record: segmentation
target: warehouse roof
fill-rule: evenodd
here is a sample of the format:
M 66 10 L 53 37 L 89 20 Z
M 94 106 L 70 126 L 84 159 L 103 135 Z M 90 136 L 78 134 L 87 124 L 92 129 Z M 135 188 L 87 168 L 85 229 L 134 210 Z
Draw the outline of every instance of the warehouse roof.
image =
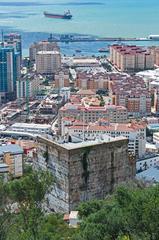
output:
M 19 145 L 15 144 L 7 144 L 9 145 L 0 146 L 0 155 L 2 155 L 7 152 L 10 152 L 12 154 L 22 154 L 23 152 L 23 150 Z
M 32 129 L 30 128 L 34 129 L 38 129 L 36 128 L 41 129 L 47 129 L 51 128 L 51 125 L 47 124 L 40 124 L 26 123 L 15 123 L 10 127 L 13 128 L 25 128 Z

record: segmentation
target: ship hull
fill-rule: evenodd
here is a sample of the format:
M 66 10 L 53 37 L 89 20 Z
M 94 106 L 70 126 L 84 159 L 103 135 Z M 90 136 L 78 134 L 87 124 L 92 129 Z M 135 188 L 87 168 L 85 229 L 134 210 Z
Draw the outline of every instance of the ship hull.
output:
M 60 15 L 56 14 L 44 13 L 45 17 L 50 18 L 61 19 L 65 19 L 70 20 L 72 17 L 72 15 L 62 15 L 58 14 Z

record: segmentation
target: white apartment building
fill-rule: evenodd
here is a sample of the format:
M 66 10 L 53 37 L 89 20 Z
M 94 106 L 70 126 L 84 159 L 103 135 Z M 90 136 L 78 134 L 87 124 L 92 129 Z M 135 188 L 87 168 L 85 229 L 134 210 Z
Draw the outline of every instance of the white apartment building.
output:
M 133 153 L 133 155 L 139 158 L 145 155 L 146 147 L 146 125 L 142 123 L 107 123 L 101 122 L 103 121 L 93 124 L 84 124 L 79 122 L 73 123 L 67 119 L 63 118 L 62 130 L 62 134 L 64 135 L 75 136 L 79 137 L 83 139 L 93 140 L 98 139 L 96 138 L 102 139 L 106 136 L 115 137 L 121 136 L 125 137 L 129 139 L 128 148 L 129 152 Z
M 153 135 L 153 141 L 158 149 L 159 147 L 159 132 L 154 132 Z
M 16 82 L 16 92 L 18 100 L 20 98 L 24 98 L 28 97 L 30 98 L 36 96 L 40 89 L 40 80 L 39 76 L 33 75 L 35 76 L 29 77 L 31 76 L 27 76 L 21 79 Z
M 63 96 L 65 102 L 67 102 L 70 98 L 71 92 L 70 87 L 64 87 L 60 89 L 60 96 Z
M 25 132 L 30 133 L 34 135 L 35 133 L 35 135 L 48 134 L 51 132 L 51 125 L 47 124 L 40 124 L 24 123 L 14 123 L 10 128 L 9 130 L 17 132 Z
M 155 167 L 159 165 L 159 154 L 152 153 L 148 153 L 150 154 L 146 154 L 143 158 L 138 159 L 136 163 L 136 168 L 137 172 L 144 171 L 152 167 Z
M 37 73 L 44 74 L 51 74 L 55 73 L 59 68 L 60 70 L 61 64 L 61 55 L 59 51 L 39 51 L 38 53 L 37 51 L 35 63 L 36 63 L 36 69 Z
M 110 122 L 114 122 L 115 123 L 117 122 L 122 123 L 127 122 L 127 110 L 125 107 L 112 105 L 106 105 L 102 107 L 100 106 L 89 106 L 85 107 L 85 106 L 81 104 L 77 104 L 67 103 L 59 110 L 58 115 L 59 124 L 61 125 L 62 118 L 65 117 L 72 117 L 81 121 L 83 121 L 87 123 L 93 123 L 97 121 L 102 118 L 106 118 L 110 120 Z

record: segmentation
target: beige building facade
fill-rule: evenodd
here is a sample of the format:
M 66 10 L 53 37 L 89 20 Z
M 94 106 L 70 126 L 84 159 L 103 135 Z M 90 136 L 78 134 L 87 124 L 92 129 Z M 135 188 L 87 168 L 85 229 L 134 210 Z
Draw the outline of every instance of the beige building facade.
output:
M 129 72 L 142 71 L 140 70 L 153 69 L 154 67 L 154 62 L 155 64 L 154 55 L 151 53 L 152 52 L 141 47 L 138 47 L 134 45 L 131 46 L 131 45 L 124 46 L 120 45 L 112 45 L 110 48 L 110 60 L 119 70 Z
M 39 51 L 38 53 L 37 51 L 35 63 L 36 63 L 36 69 L 37 73 L 42 74 L 52 74 L 59 70 L 61 66 L 61 56 L 59 52 L 57 51 Z

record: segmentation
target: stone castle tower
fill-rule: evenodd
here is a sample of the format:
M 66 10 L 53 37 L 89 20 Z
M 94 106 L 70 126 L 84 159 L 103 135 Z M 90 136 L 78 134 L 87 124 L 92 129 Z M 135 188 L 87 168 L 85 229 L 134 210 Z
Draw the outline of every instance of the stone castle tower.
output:
M 55 177 L 55 182 L 51 193 L 48 198 L 49 208 L 57 212 L 68 212 L 76 207 L 81 201 L 85 201 L 93 199 L 103 199 L 108 193 L 112 192 L 115 186 L 134 177 L 135 162 L 129 160 L 128 153 L 127 140 L 121 137 L 114 140 L 110 140 L 106 142 L 102 141 L 95 141 L 79 143 L 69 143 L 59 144 L 44 138 L 37 137 L 38 145 L 37 155 L 35 159 L 35 167 L 43 169 L 49 169 Z

